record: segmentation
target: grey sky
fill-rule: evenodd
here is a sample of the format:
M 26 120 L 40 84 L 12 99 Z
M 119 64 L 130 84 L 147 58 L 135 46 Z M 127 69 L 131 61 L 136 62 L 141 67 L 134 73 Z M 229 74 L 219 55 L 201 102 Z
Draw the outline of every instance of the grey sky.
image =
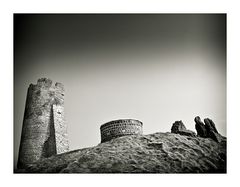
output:
M 65 112 L 68 128 L 70 148 L 74 149 L 97 145 L 100 141 L 100 125 L 111 120 L 122 118 L 134 118 L 142 121 L 144 134 L 170 131 L 172 123 L 177 120 L 182 120 L 188 129 L 194 130 L 194 117 L 198 115 L 202 118 L 210 117 L 214 121 L 221 134 L 226 135 L 226 15 L 186 15 L 182 14 L 164 15 L 133 15 L 15 15 L 14 62 L 14 159 L 16 164 L 18 152 L 27 88 L 30 83 L 36 83 L 37 79 L 43 77 L 49 78 L 56 82 L 62 82 L 65 86 L 66 91 L 65 98 Z

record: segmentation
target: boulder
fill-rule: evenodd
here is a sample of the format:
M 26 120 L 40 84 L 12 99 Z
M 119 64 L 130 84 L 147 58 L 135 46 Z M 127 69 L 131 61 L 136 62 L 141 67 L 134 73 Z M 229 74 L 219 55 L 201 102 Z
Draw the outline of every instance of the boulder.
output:
M 195 137 L 196 136 L 195 132 L 191 131 L 192 130 L 187 130 L 185 126 L 181 120 L 179 121 L 175 121 L 172 126 L 171 131 L 171 133 L 179 134 L 182 135 Z
M 201 120 L 199 116 L 196 116 L 194 120 L 196 124 L 195 123 L 195 127 L 197 131 L 197 135 L 201 137 L 208 138 L 210 138 L 217 142 L 222 142 L 220 141 L 224 140 L 224 137 L 220 134 L 219 134 L 214 123 L 211 119 L 207 118 L 204 119 L 204 124 Z
M 201 120 L 199 116 L 197 116 L 197 118 L 196 116 L 194 120 L 195 122 L 195 128 L 197 132 L 197 135 L 201 137 L 207 137 L 207 132 L 206 128 L 204 124 Z
M 207 118 L 205 118 L 204 121 L 206 129 L 208 133 L 211 131 L 216 132 L 214 133 L 218 133 L 218 132 L 213 121 L 211 119 Z
M 175 121 L 172 126 L 171 131 L 171 133 L 179 133 L 177 132 L 182 131 L 187 130 L 185 126 L 181 120 L 179 121 Z
M 219 134 L 214 123 L 211 119 L 207 118 L 205 119 L 204 120 L 205 126 L 207 133 L 207 137 L 208 137 L 216 141 L 217 142 L 218 142 L 222 141 L 223 137 Z

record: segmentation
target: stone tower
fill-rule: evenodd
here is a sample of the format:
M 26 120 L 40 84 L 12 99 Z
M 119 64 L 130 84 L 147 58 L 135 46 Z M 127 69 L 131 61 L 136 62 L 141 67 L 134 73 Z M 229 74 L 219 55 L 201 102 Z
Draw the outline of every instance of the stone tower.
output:
M 133 119 L 118 119 L 120 120 L 116 120 L 105 123 L 106 124 L 101 125 L 100 129 L 101 133 L 101 143 L 112 140 L 112 139 L 123 136 L 130 135 L 140 134 L 140 136 L 143 132 L 142 127 L 143 127 L 143 123 L 141 121 Z
M 67 129 L 64 117 L 64 88 L 63 84 L 59 83 L 53 85 L 51 79 L 42 78 L 38 80 L 37 85 L 30 84 L 27 95 L 24 117 L 22 129 L 21 139 L 19 151 L 18 168 L 23 168 L 30 164 L 39 160 L 39 159 L 49 157 L 53 155 L 62 153 L 68 151 L 69 149 L 67 133 Z

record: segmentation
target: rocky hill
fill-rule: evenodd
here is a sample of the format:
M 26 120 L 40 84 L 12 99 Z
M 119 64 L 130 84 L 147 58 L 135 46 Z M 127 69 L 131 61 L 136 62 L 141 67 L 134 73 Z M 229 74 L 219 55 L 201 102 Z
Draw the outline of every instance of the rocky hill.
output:
M 226 173 L 226 138 L 217 133 L 217 138 L 208 137 L 208 135 L 204 134 L 205 137 L 201 137 L 193 132 L 187 130 L 180 120 L 174 123 L 171 133 L 157 133 L 146 135 L 135 135 L 119 137 L 93 147 L 81 149 L 61 154 L 40 160 L 36 163 L 31 165 L 24 170 L 19 170 L 16 172 L 31 173 Z

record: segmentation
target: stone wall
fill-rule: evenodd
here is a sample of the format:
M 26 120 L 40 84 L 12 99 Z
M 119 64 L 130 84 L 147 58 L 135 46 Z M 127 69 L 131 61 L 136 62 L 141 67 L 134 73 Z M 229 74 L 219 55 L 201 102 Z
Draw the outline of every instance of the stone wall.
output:
M 105 142 L 117 137 L 128 135 L 138 134 L 142 134 L 142 128 L 143 124 L 140 121 L 132 119 L 119 119 L 121 120 L 117 120 L 111 121 L 102 125 L 100 128 L 101 134 L 101 142 Z
M 66 152 L 68 149 L 68 143 L 67 128 L 64 117 L 64 107 L 60 105 L 53 105 L 53 113 L 55 134 L 56 148 L 56 153 L 58 154 Z
M 64 88 L 61 83 L 57 83 L 54 85 L 50 79 L 43 78 L 39 79 L 36 85 L 31 84 L 28 89 L 27 97 L 24 116 L 20 146 L 19 151 L 18 168 L 23 168 L 29 164 L 33 163 L 41 158 L 45 158 L 60 153 L 68 151 L 69 147 L 67 137 L 66 124 L 64 120 Z

